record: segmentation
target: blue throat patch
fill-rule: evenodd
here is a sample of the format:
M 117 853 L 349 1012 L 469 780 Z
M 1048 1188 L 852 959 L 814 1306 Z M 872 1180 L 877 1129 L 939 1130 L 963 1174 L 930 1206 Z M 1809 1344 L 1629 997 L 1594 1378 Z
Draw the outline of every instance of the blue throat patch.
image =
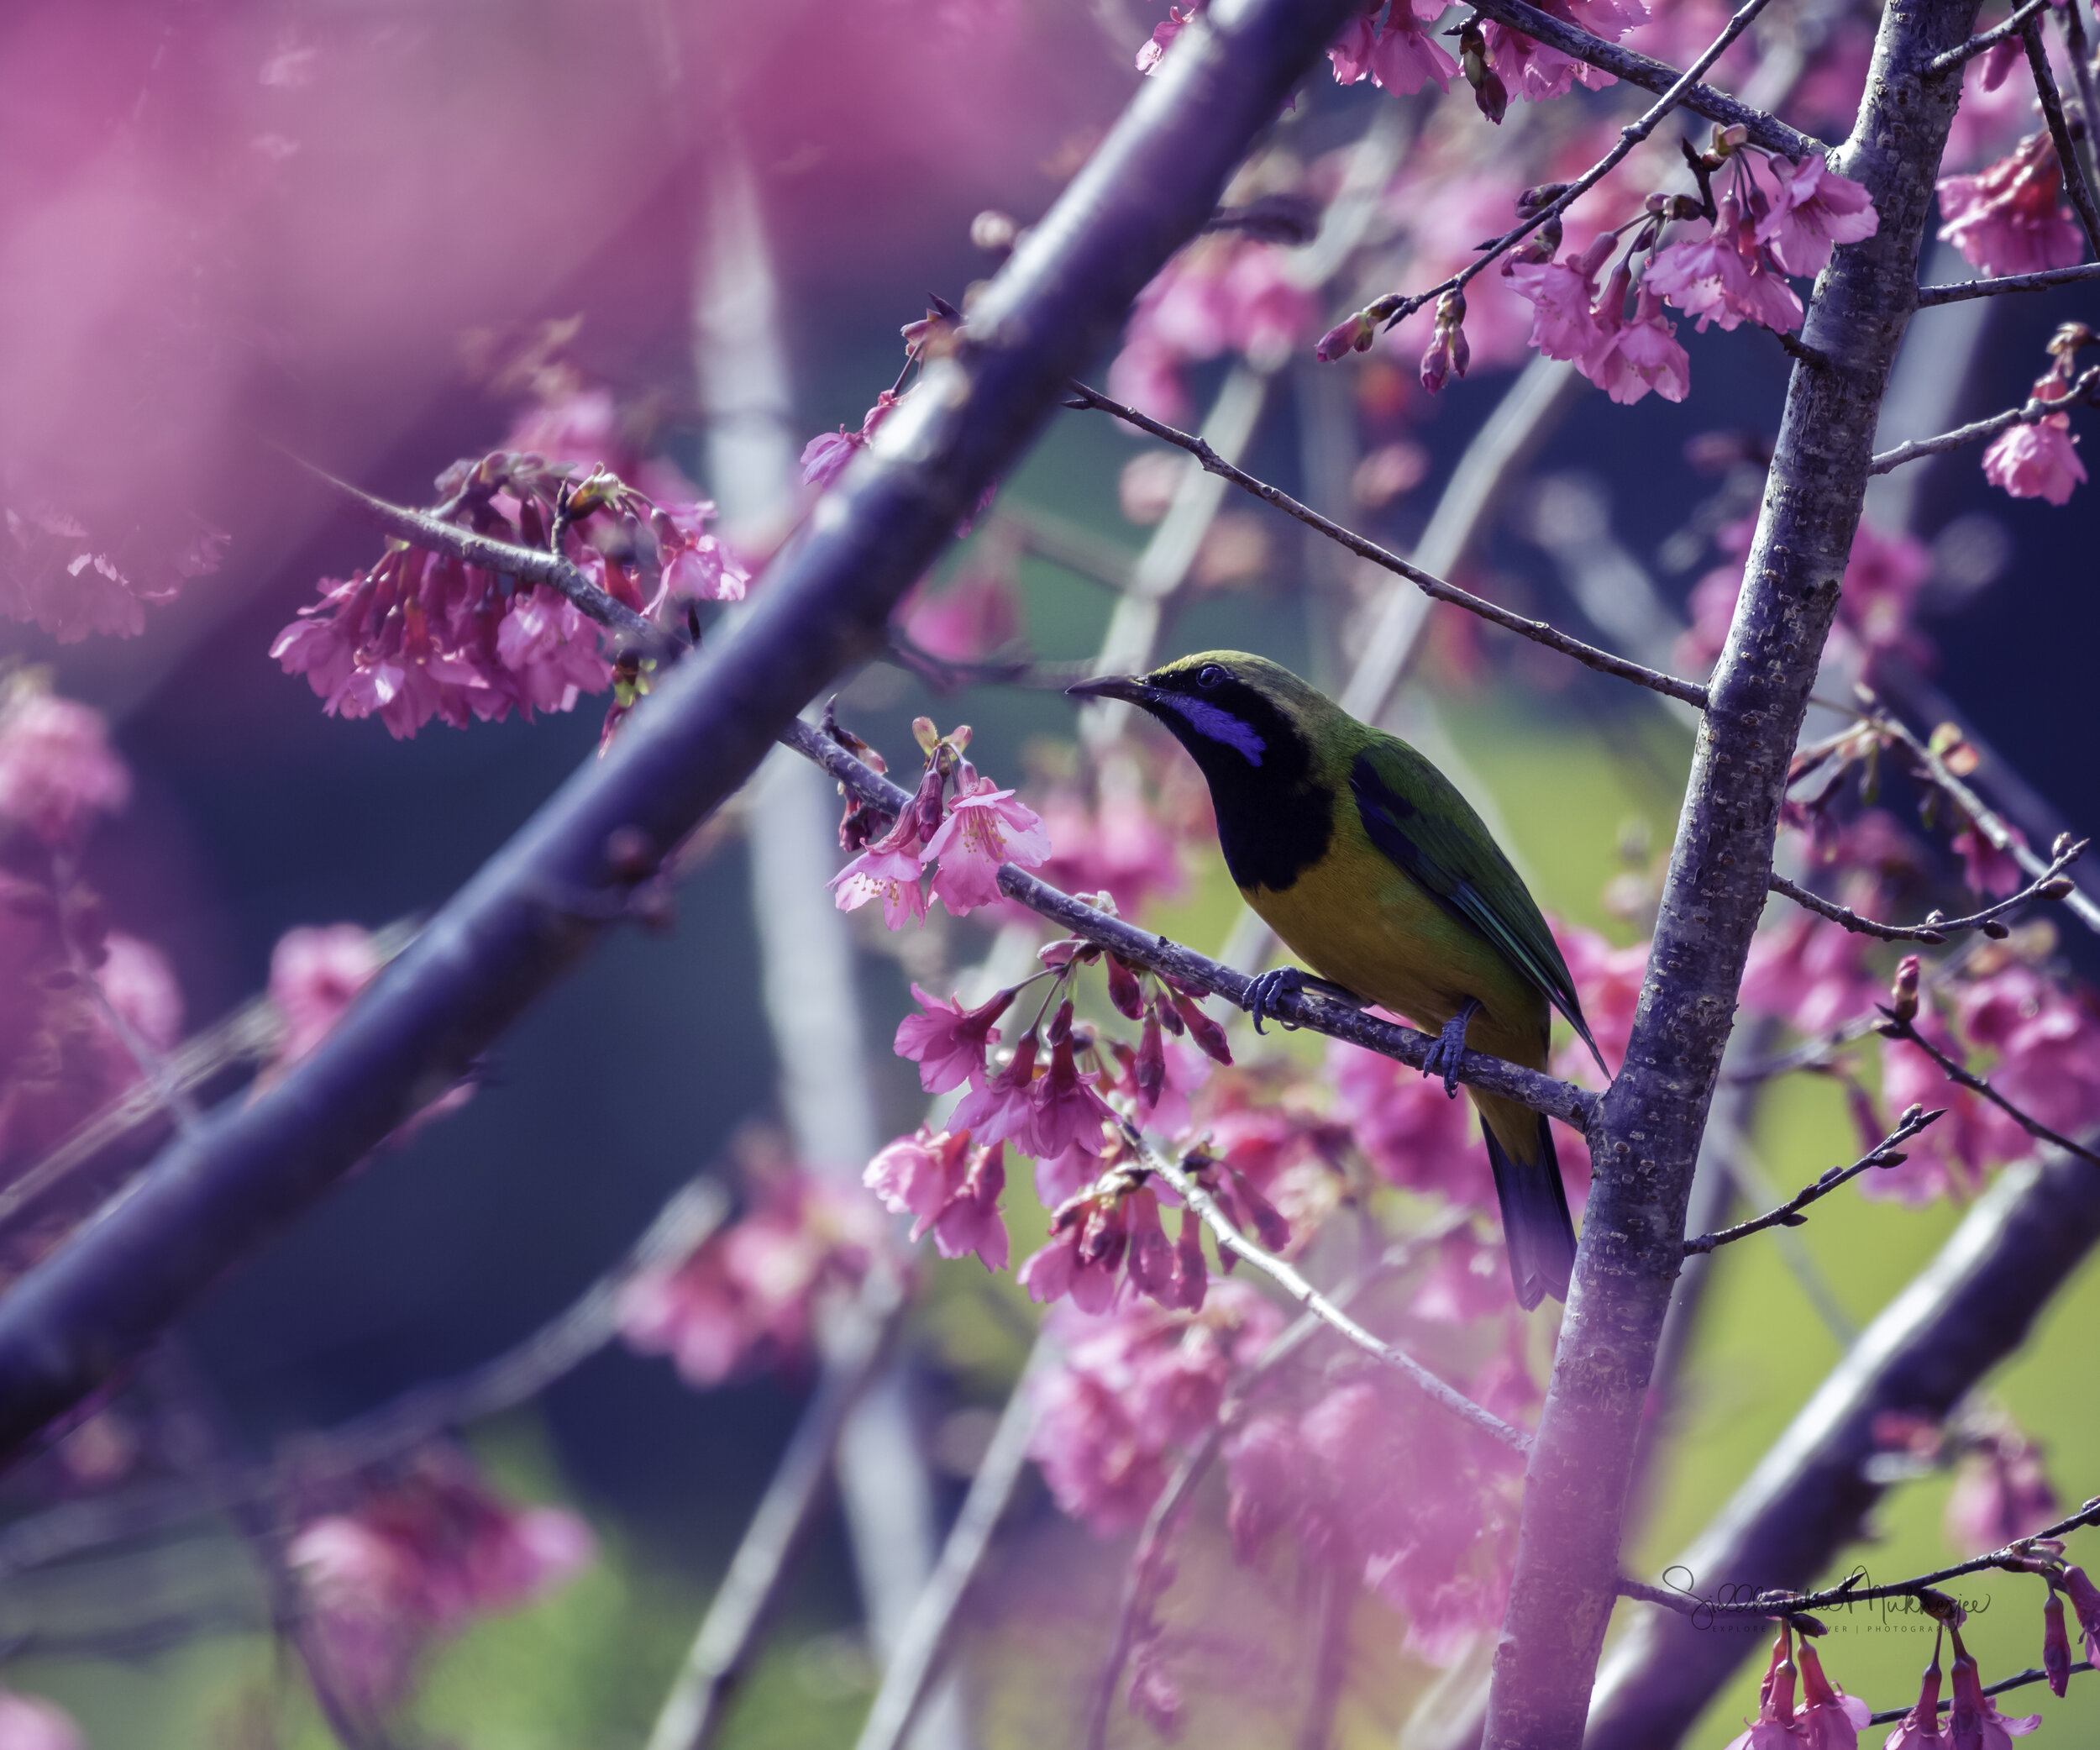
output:
M 1194 730 L 1241 753 L 1254 767 L 1261 766 L 1267 742 L 1245 721 L 1222 708 L 1184 695 L 1162 693 L 1157 701 L 1182 715 Z

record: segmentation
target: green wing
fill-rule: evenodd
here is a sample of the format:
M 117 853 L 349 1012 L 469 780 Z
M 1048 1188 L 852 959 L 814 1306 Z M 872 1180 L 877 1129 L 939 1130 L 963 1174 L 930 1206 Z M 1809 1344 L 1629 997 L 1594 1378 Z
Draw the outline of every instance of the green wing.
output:
M 1422 756 L 1398 738 L 1381 734 L 1353 759 L 1349 785 L 1367 833 L 1377 848 L 1413 878 L 1452 915 L 1488 940 L 1565 1016 L 1604 1068 L 1604 1060 L 1581 1012 L 1579 999 L 1562 955 L 1529 891 L 1473 808 L 1446 778 Z

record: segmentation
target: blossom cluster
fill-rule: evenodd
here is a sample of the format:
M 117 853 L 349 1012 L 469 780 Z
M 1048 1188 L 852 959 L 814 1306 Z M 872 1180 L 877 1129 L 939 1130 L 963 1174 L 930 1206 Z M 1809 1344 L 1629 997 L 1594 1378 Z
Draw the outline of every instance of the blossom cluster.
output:
M 558 591 L 396 539 L 375 564 L 343 581 L 323 580 L 320 597 L 279 634 L 270 651 L 288 673 L 304 674 L 329 715 L 379 717 L 398 739 L 436 719 L 453 726 L 572 709 L 580 696 L 620 683 L 616 710 L 647 683 L 633 665 L 622 671 L 601 649 L 601 628 Z M 589 391 L 528 416 L 512 434 L 512 446 L 456 463 L 437 478 L 438 518 L 480 535 L 565 555 L 613 600 L 649 617 L 684 612 L 690 602 L 742 599 L 748 577 L 708 526 L 715 509 L 662 462 L 627 461 L 627 477 L 606 464 L 618 441 L 611 397 Z
M 229 537 L 201 522 L 179 537 L 112 540 L 92 529 L 86 518 L 39 497 L 15 496 L 0 506 L 0 617 L 37 625 L 62 643 L 78 642 L 94 633 L 130 638 L 144 630 L 145 606 L 168 602 L 187 581 L 217 570 Z
M 443 1448 L 422 1455 L 392 1474 L 375 1479 L 351 1506 L 310 1518 L 286 1546 L 286 1559 L 298 1576 L 310 1607 L 313 1650 L 338 1692 L 367 1719 L 385 1713 L 407 1694 L 421 1655 L 432 1642 L 454 1636 L 480 1616 L 515 1609 L 549 1595 L 578 1574 L 593 1558 L 596 1542 L 583 1520 L 565 1508 L 514 1506 L 491 1491 L 461 1453 Z

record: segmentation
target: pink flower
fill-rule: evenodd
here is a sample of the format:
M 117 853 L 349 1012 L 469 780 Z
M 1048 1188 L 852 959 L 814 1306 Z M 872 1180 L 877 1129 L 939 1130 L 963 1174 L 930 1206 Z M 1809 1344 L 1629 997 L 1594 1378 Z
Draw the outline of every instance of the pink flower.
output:
M 974 572 L 937 592 L 916 591 L 902 610 L 904 629 L 913 644 L 936 657 L 958 663 L 976 661 L 1015 642 L 1021 630 L 1021 609 L 1011 577 L 1000 573 Z
M 2041 497 L 2059 507 L 2066 503 L 2075 486 L 2086 481 L 2087 475 L 2075 450 L 2067 415 L 2058 413 L 2047 415 L 2036 423 L 2016 424 L 1993 440 L 1983 454 L 1982 466 L 1987 479 L 2014 497 Z
M 1371 54 L 1378 35 L 1374 12 L 1363 12 L 1353 16 L 1326 52 L 1331 62 L 1334 79 L 1339 85 L 1347 86 L 1360 82 L 1370 71 Z
M 1948 1741 L 1940 1730 L 1940 1711 L 1939 1704 L 1942 1673 L 1935 1651 L 1935 1661 L 1924 1674 L 1919 1697 L 1885 1742 L 1883 1750 L 1946 1750 Z
M 1803 1688 L 1802 1705 L 1793 1720 L 1796 1735 L 1812 1750 L 1856 1750 L 1859 1731 L 1869 1722 L 1872 1711 L 1861 1699 L 1849 1695 L 1826 1679 L 1815 1648 L 1804 1639 L 1798 1652 Z
M 9 1690 L 0 1690 L 0 1745 L 6 1750 L 88 1750 L 87 1740 L 71 1716 L 55 1704 L 43 1698 Z
M 881 1218 L 858 1191 L 790 1172 L 764 1186 L 752 1211 L 731 1227 L 711 1235 L 680 1264 L 638 1274 L 622 1290 L 617 1314 L 622 1338 L 639 1353 L 669 1355 L 685 1384 L 704 1389 L 768 1364 L 801 1362 L 807 1356 L 815 1301 L 827 1290 L 848 1289 L 863 1280 L 883 1236 Z
M 1192 23 L 1202 1 L 1194 0 L 1185 13 L 1179 6 L 1170 6 L 1168 18 L 1157 25 L 1151 37 L 1137 53 L 1134 64 L 1139 72 L 1148 76 L 1155 73 L 1166 51 L 1184 29 Z
M 1468 1325 L 1509 1308 L 1515 1301 L 1506 1259 L 1502 1247 L 1480 1244 L 1462 1231 L 1446 1238 L 1438 1246 L 1435 1259 L 1408 1303 L 1411 1316 L 1432 1323 Z M 1493 1183 L 1490 1176 L 1480 1187 L 1483 1192 Z M 1436 1088 L 1433 1080 L 1424 1085 Z
M 942 1093 L 969 1081 L 975 1087 L 984 1085 L 987 1044 L 1000 1037 L 994 1023 L 1015 999 L 1013 989 L 1002 989 L 978 1009 L 964 1011 L 958 997 L 946 1003 L 925 993 L 915 982 L 911 990 L 926 1012 L 906 1017 L 898 1026 L 895 1041 L 895 1055 L 918 1062 L 922 1087 L 927 1093 Z
M 1535 310 L 1530 344 L 1547 357 L 1567 360 L 1579 360 L 1599 344 L 1603 335 L 1593 305 L 1597 297 L 1596 276 L 1617 239 L 1606 233 L 1583 252 L 1570 251 L 1557 262 L 1515 261 L 1504 268 L 1504 276 L 1514 291 L 1533 303 Z M 1615 280 L 1622 305 L 1625 286 Z
M 593 1558 L 596 1542 L 585 1522 L 564 1508 L 515 1509 L 489 1491 L 462 1457 L 438 1452 L 370 1496 L 354 1511 L 325 1515 L 310 1521 L 288 1546 L 286 1555 L 312 1602 L 320 1653 L 350 1697 L 366 1712 L 383 1711 L 405 1694 L 417 1657 L 428 1642 L 459 1632 L 476 1616 L 528 1604 L 563 1585 Z
M 112 930 L 104 939 L 102 958 L 94 974 L 106 1001 L 147 1043 L 158 1051 L 171 1051 L 181 1039 L 184 1007 L 182 996 L 171 963 L 160 949 L 125 933 Z
M 951 1127 L 970 1132 L 981 1143 L 1015 1139 L 1019 1146 L 1029 1149 L 1033 1143 L 1036 1104 L 1033 1091 L 1038 1037 L 1032 1030 L 1020 1040 L 1007 1066 L 965 1095 L 951 1116 Z
M 2040 1714 L 2011 1718 L 2000 1714 L 1994 1699 L 1984 1695 L 1975 1659 L 1963 1648 L 1958 1632 L 1955 1636 L 1956 1656 L 1952 1663 L 1953 1700 L 1948 1722 L 1947 1740 L 1958 1750 L 2010 1750 L 2010 1738 L 2034 1732 L 2041 1723 Z
M 1319 317 L 1319 303 L 1314 292 L 1299 283 L 1287 270 L 1288 257 L 1272 245 L 1249 243 L 1235 253 L 1221 281 L 1227 343 L 1231 348 L 1253 359 L 1277 355 L 1298 344 Z
M 1061 1508 L 1102 1536 L 1113 1536 L 1139 1523 L 1164 1485 L 1168 1456 L 1214 1427 L 1232 1372 L 1256 1359 L 1280 1329 L 1281 1317 L 1261 1295 L 1237 1284 L 1220 1284 L 1200 1313 L 1175 1312 L 1135 1301 L 1103 1316 L 1089 1316 L 1071 1305 L 1056 1306 L 1046 1320 L 1046 1330 L 1063 1348 L 1062 1361 L 1036 1387 L 1039 1420 L 1030 1448 Z
M 837 907 L 841 911 L 853 911 L 876 898 L 881 899 L 886 926 L 894 931 L 906 922 L 923 922 L 926 914 L 926 900 L 921 883 L 922 864 L 915 834 L 906 834 L 903 843 L 885 849 L 888 838 L 871 846 L 848 864 L 827 885 L 834 890 Z
M 1132 780 L 1105 773 L 1097 809 L 1090 811 L 1079 794 L 1066 789 L 1053 793 L 1045 802 L 1042 818 L 1054 848 L 1038 870 L 1044 880 L 1069 893 L 1110 892 L 1122 915 L 1131 915 L 1154 893 L 1173 896 L 1184 891 L 1185 875 L 1179 846 Z
M 1516 1508 L 1515 1481 L 1504 1461 L 1483 1451 L 1486 1443 L 1415 1413 L 1392 1380 L 1381 1378 L 1332 1385 L 1303 1413 L 1255 1415 L 1226 1439 L 1229 1524 L 1240 1558 L 1252 1561 L 1274 1532 L 1289 1527 L 1305 1553 L 1353 1575 L 1410 1618 L 1407 1648 L 1431 1662 L 1447 1663 L 1478 1630 L 1499 1619 L 1506 1596 Z
M 1756 1720 L 1727 1747 L 1727 1750 L 1792 1750 L 1803 1741 L 1794 1726 L 1794 1690 L 1797 1671 L 1791 1658 L 1791 1630 L 1783 1626 L 1773 1648 L 1771 1663 L 1761 1687 L 1761 1703 Z
M 99 712 L 18 676 L 0 702 L 0 822 L 26 830 L 52 848 L 76 848 L 97 816 L 119 812 L 128 804 L 132 789 L 129 771 L 109 745 L 106 723 Z
M 1435 1190 L 1466 1206 L 1484 1207 L 1493 1184 L 1483 1146 L 1473 1133 L 1464 1103 L 1444 1097 L 1441 1086 L 1382 1055 L 1336 1040 L 1326 1048 L 1326 1075 L 1334 1096 L 1334 1114 L 1350 1131 L 1374 1170 L 1393 1185 L 1415 1190 Z
M 518 592 L 500 624 L 496 640 L 498 660 L 515 675 L 514 686 L 520 702 L 531 710 L 564 712 L 571 710 L 582 692 L 601 691 L 610 681 L 610 667 L 597 649 L 597 628 L 573 603 L 550 588 L 542 586 Z
M 1945 1111 L 1945 1116 L 1904 1145 L 1905 1162 L 1898 1167 L 1871 1172 L 1857 1181 L 1861 1196 L 1921 1204 L 1951 1193 L 1966 1196 L 1980 1186 L 1989 1168 L 2031 1154 L 2034 1145 L 2024 1132 L 1998 1108 L 1952 1084 L 1927 1054 L 1906 1041 L 1884 1039 L 1882 1045 L 1882 1100 L 1890 1111 L 1901 1111 L 1914 1103 Z M 1958 1060 L 1961 1048 L 1940 1023 L 1922 1012 L 1916 1022 L 1920 1032 Z
M 1876 234 L 1879 219 L 1862 185 L 1828 169 L 1824 154 L 1813 153 L 1796 167 L 1777 157 L 1762 161 L 1777 184 L 1776 197 L 1756 226 L 1756 237 L 1788 274 L 1798 276 L 1818 275 L 1829 261 L 1834 245 L 1861 240 Z
M 1613 76 L 1573 60 L 1521 33 L 1491 21 L 1483 27 L 1490 66 L 1511 97 L 1539 102 L 1564 96 L 1576 81 L 1594 91 L 1614 82 Z M 1614 42 L 1649 18 L 1648 8 L 1638 0 L 1546 0 L 1541 9 Z
M 712 502 L 699 501 L 686 504 L 659 505 L 651 515 L 650 523 L 657 539 L 662 567 L 661 587 L 665 597 L 679 600 L 742 601 L 749 582 L 748 574 L 717 536 L 705 532 L 717 512 Z
M 999 899 L 998 875 L 1008 862 L 1021 869 L 1036 869 L 1050 855 L 1050 839 L 1038 816 L 1014 799 L 1014 791 L 998 789 L 990 780 L 961 777 L 947 818 L 918 855 L 922 862 L 940 864 L 932 880 L 933 896 L 957 916 Z
M 2048 135 L 2039 132 L 2024 139 L 2012 154 L 1975 174 L 1944 176 L 1937 187 L 1944 223 L 1937 234 L 1952 244 L 1982 272 L 1991 275 L 2019 274 L 2068 265 L 2078 260 L 2083 251 L 2083 236 L 2068 208 L 2061 202 L 2061 171 Z
M 1651 390 L 1672 402 L 1683 402 L 1688 392 L 1688 356 L 1674 338 L 1675 326 L 1662 316 L 1660 299 L 1645 286 L 1636 299 L 1635 314 L 1630 322 L 1620 316 L 1627 276 L 1623 268 L 1609 282 L 1597 325 L 1597 339 L 1578 363 L 1581 372 L 1605 390 L 1614 402 L 1635 403 Z
M 36 623 L 61 643 L 75 643 L 95 633 L 130 638 L 144 629 L 144 604 L 171 601 L 184 581 L 217 570 L 228 534 L 200 523 L 171 538 L 165 531 L 109 542 L 68 511 L 20 497 L 0 507 L 0 616 Z
M 893 392 L 884 390 L 864 417 L 863 425 L 857 432 L 848 433 L 843 425 L 835 433 L 821 434 L 806 444 L 800 459 L 803 484 L 816 487 L 820 491 L 827 489 L 845 469 L 855 453 L 870 441 L 875 431 L 899 398 Z
M 1784 916 L 1777 928 L 1761 931 L 1753 939 L 1740 995 L 1741 1004 L 1753 1012 L 1786 1021 L 1802 1034 L 1820 1034 L 1872 1012 L 1875 1002 L 1886 997 L 1886 980 L 1866 964 L 1870 940 L 1831 922 L 1797 909 Z
M 1369 71 L 1378 86 L 1397 94 L 1413 94 L 1431 81 L 1442 92 L 1458 72 L 1457 64 L 1424 28 L 1408 0 L 1395 0 L 1370 52 Z M 1442 11 L 1441 0 L 1438 0 L 1431 19 Z
M 269 955 L 269 997 L 286 1024 L 286 1037 L 276 1052 L 279 1066 L 298 1061 L 332 1032 L 353 999 L 377 974 L 381 961 L 369 931 L 360 924 L 328 924 L 285 931 Z
M 998 1203 L 1005 1185 L 1004 1144 L 975 1148 L 967 1132 L 933 1133 L 923 1125 L 915 1137 L 897 1138 L 875 1155 L 864 1172 L 864 1181 L 893 1213 L 911 1213 L 916 1217 L 910 1236 L 916 1243 L 931 1231 L 941 1256 L 953 1259 L 975 1252 L 990 1269 L 1004 1269 L 1008 1259 L 1008 1240 Z
M 1070 1199 L 1053 1212 L 1047 1244 L 1023 1263 L 1016 1277 L 1034 1301 L 1045 1305 L 1068 1295 L 1079 1309 L 1089 1313 L 1105 1312 L 1115 1300 L 1129 1237 L 1128 1188 L 1112 1180 L 1094 1185 Z
M 1033 1117 L 1026 1142 L 1037 1156 L 1058 1156 L 1074 1148 L 1098 1155 L 1107 1150 L 1103 1125 L 1114 1122 L 1114 1113 L 1096 1090 L 1099 1075 L 1077 1069 L 1074 1041 L 1068 1036 L 1053 1046 L 1050 1066 L 1032 1086 Z
M 2088 1661 L 2100 1665 L 2100 1588 L 2096 1588 L 2081 1566 L 2066 1566 L 2061 1583 L 2076 1615 L 2084 1643 L 2084 1655 Z
M 2100 1115 L 2100 1023 L 2087 993 L 2069 996 L 2024 965 L 2014 964 L 1971 985 L 1963 995 L 1959 1012 L 1963 1028 L 1976 1043 L 1998 1053 L 1992 1081 L 2008 1098 L 2050 1128 L 2075 1134 Z
M 2060 1699 L 2066 1696 L 2072 1660 L 2063 1599 L 2052 1586 L 2045 1604 L 2045 1632 L 2043 1666 L 2050 1689 Z
M 1717 219 L 1704 236 L 1668 245 L 1654 252 L 1643 276 L 1643 285 L 1696 318 L 1701 333 L 1711 320 L 1726 332 L 1746 319 L 1780 331 L 1790 331 L 1802 321 L 1803 309 L 1793 292 L 1771 269 L 1756 239 L 1754 221 L 1742 214 L 1733 195 L 1721 200 Z

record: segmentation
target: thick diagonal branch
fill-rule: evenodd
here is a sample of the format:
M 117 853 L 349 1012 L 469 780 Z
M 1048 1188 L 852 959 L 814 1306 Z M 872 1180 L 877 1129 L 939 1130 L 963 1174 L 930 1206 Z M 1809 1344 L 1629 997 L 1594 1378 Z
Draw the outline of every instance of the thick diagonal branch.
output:
M 1918 253 L 1959 81 L 1919 76 L 1931 59 L 1967 39 L 1975 0 L 1893 0 L 1882 13 L 1866 98 L 1837 168 L 1864 186 L 1879 218 L 1875 236 L 1838 250 L 1816 287 L 1802 337 L 1813 358 L 1797 361 L 1734 622 L 1711 682 L 1625 1065 L 1603 1100 L 1591 1138 L 1596 1175 L 1541 1421 L 1532 1445 L 1511 1600 L 1498 1644 L 1484 1742 L 1488 1750 L 1570 1750 L 1581 1742 L 1596 1661 L 1615 1595 L 1620 1530 L 1656 1343 L 1680 1266 L 1688 1190 L 1751 939 L 1766 903 L 1781 799 L 1861 509 L 1879 406 L 1915 294 Z
M 0 1453 L 16 1451 L 140 1352 L 222 1275 L 299 1214 L 434 1092 L 454 1083 L 492 1038 L 603 933 L 631 886 L 636 843 L 664 854 L 741 784 L 794 714 L 844 667 L 879 647 L 891 609 L 1025 443 L 1076 367 L 1105 342 L 1144 282 L 1210 216 L 1226 176 L 1348 15 L 1352 0 L 1253 0 L 1201 18 L 973 308 L 956 355 L 933 365 L 770 568 L 751 615 L 723 645 L 680 664 L 627 726 L 608 756 L 572 778 L 381 976 L 325 1043 L 260 1100 L 218 1114 L 165 1151 L 129 1197 L 26 1274 L 0 1304 Z

